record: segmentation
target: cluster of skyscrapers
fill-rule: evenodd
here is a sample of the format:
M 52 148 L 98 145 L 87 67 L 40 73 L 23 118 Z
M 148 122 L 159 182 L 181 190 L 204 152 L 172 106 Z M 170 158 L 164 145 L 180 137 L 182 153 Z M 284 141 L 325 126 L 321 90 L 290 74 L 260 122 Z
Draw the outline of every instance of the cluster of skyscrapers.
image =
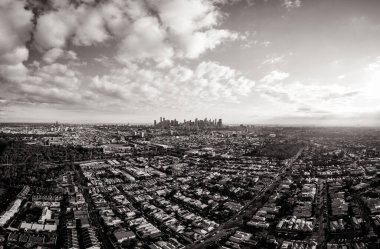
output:
M 222 119 L 209 119 L 205 118 L 204 120 L 196 118 L 194 121 L 190 120 L 184 120 L 182 123 L 176 120 L 177 119 L 171 120 L 163 118 L 165 117 L 160 117 L 160 119 L 158 123 L 157 120 L 154 120 L 154 127 L 159 128 L 168 128 L 175 127 L 189 129 L 197 129 L 218 128 L 222 128 L 223 126 Z

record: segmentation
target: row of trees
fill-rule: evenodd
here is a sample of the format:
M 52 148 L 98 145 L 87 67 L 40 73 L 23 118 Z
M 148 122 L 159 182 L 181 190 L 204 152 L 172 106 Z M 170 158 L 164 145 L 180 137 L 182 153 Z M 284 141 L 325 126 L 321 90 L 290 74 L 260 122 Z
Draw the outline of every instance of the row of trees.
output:
M 281 160 L 288 159 L 292 157 L 297 154 L 297 153 L 304 145 L 300 143 L 269 143 L 262 146 L 263 147 L 258 147 L 247 153 L 246 156 L 258 156 L 274 158 Z
M 103 150 L 100 148 L 84 148 L 80 146 L 53 146 L 31 145 L 25 143 L 21 141 L 9 141 L 5 142 L 3 141 L 0 145 L 0 164 L 30 164 L 34 165 L 43 162 L 53 162 L 60 163 L 66 161 L 73 161 L 88 160 L 98 158 L 102 158 L 103 154 Z

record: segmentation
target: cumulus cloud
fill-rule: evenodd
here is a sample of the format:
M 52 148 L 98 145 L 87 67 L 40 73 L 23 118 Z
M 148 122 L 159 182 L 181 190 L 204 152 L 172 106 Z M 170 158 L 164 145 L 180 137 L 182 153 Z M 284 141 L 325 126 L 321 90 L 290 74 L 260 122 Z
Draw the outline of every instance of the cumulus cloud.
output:
M 157 0 L 143 1 L 129 0 L 125 1 L 117 0 L 109 1 L 90 4 L 72 4 L 67 1 L 53 1 L 53 8 L 43 13 L 37 20 L 36 29 L 34 33 L 35 41 L 38 47 L 44 50 L 55 48 L 64 48 L 69 42 L 79 46 L 89 46 L 107 41 L 113 37 L 117 44 L 116 59 L 121 62 L 128 64 L 154 61 L 159 66 L 170 66 L 175 58 L 197 58 L 205 52 L 213 49 L 225 41 L 235 40 L 240 37 L 238 33 L 229 30 L 217 28 L 221 22 L 223 15 L 218 6 L 220 2 L 201 0 Z
M 203 62 L 193 68 L 176 65 L 165 69 L 147 68 L 143 69 L 138 67 L 128 68 L 124 67 L 114 68 L 107 74 L 89 79 L 70 65 L 54 62 L 50 64 L 33 64 L 23 78 L 16 81 L 8 91 L 11 101 L 20 103 L 47 104 L 59 107 L 101 110 L 116 109 L 120 110 L 131 109 L 137 110 L 158 108 L 156 107 L 171 108 L 181 107 L 190 108 L 196 106 L 208 106 L 219 103 L 237 103 L 242 96 L 247 96 L 252 90 L 255 85 L 253 81 L 246 78 L 240 72 L 214 62 Z
M 58 10 L 51 10 L 44 13 L 38 18 L 36 28 L 34 35 L 36 44 L 42 49 L 61 48 L 65 47 L 70 38 L 74 45 L 84 46 L 89 46 L 106 41 L 110 37 L 106 29 L 106 24 L 105 13 L 96 7 L 85 5 L 79 5 L 79 8 L 75 5 L 66 3 L 68 4 L 57 5 Z
M 158 63 L 171 64 L 171 60 L 174 54 L 173 49 L 166 41 L 166 35 L 165 31 L 161 28 L 158 19 L 154 17 L 149 16 L 140 19 L 134 22 L 131 28 L 131 32 L 125 37 L 121 43 L 117 57 L 119 61 L 124 62 L 136 61 L 140 62 L 146 59 L 154 59 Z
M 33 16 L 32 12 L 24 9 L 25 1 L 17 1 L 5 0 L 0 2 L 0 78 L 7 80 L 5 81 L 14 80 L 18 80 L 25 75 L 27 69 L 22 62 L 28 60 L 29 52 L 25 45 L 25 44 L 30 38 L 33 27 L 32 20 Z
M 28 68 L 22 63 L 18 63 L 16 64 L 1 64 L 0 66 L 0 83 L 4 83 L 2 79 L 3 79 L 7 82 L 21 82 L 25 80 L 29 72 Z
M 225 16 L 220 9 L 221 1 L 196 0 L 125 0 L 91 1 L 52 0 L 47 2 L 16 0 L 2 0 L 0 4 L 0 78 L 12 83 L 1 89 L 4 95 L 9 94 L 6 100 L 27 103 L 64 105 L 87 108 L 116 106 L 125 108 L 125 103 L 139 104 L 144 107 L 153 107 L 157 104 L 169 107 L 179 103 L 198 102 L 202 104 L 220 101 L 237 102 L 240 96 L 246 96 L 254 86 L 254 82 L 244 77 L 240 72 L 214 62 L 203 62 L 194 68 L 188 66 L 184 67 L 174 63 L 182 60 L 198 58 L 207 51 L 212 50 L 226 41 L 245 39 L 239 33 L 219 27 Z M 77 63 L 81 60 L 76 53 L 81 46 L 91 47 L 82 54 L 87 57 L 91 49 L 107 50 L 107 56 L 99 54 L 100 61 L 112 66 L 111 71 L 99 76 L 87 76 L 79 72 L 73 61 Z M 34 61 L 26 63 L 29 58 L 29 48 L 34 49 L 33 57 Z M 122 68 L 115 68 L 117 63 L 122 63 Z
M 29 55 L 29 51 L 26 47 L 22 46 L 18 47 L 16 47 L 10 51 L 5 53 L 1 55 L 0 60 L 1 63 L 6 64 L 10 64 L 14 65 L 27 60 Z
M 238 39 L 238 34 L 231 32 L 227 30 L 222 30 L 213 29 L 203 32 L 196 32 L 187 36 L 182 36 L 180 42 L 182 47 L 183 45 L 183 50 L 178 53 L 180 57 L 192 58 L 196 58 L 208 50 L 212 50 L 223 42 L 227 40 L 234 40 Z
M 205 52 L 213 49 L 225 41 L 234 40 L 239 39 L 239 34 L 228 30 L 215 28 L 221 23 L 222 14 L 213 1 L 197 0 L 161 0 L 157 1 L 147 1 L 147 5 L 137 6 L 144 9 L 137 13 L 145 13 L 146 9 L 153 11 L 157 16 L 138 16 L 129 27 L 129 31 L 121 42 L 117 57 L 120 61 L 131 62 L 151 59 L 161 65 L 170 65 L 175 58 L 197 58 Z M 152 33 L 145 32 L 148 24 Z
M 66 107 L 81 104 L 85 104 L 83 100 L 83 95 L 86 91 L 83 87 L 83 80 L 80 73 L 70 68 L 69 66 L 57 63 L 43 65 L 45 66 L 36 65 L 30 69 L 28 74 L 20 81 L 15 82 L 9 91 L 10 95 L 16 94 L 12 101 L 27 103 L 60 105 L 65 105 Z M 18 97 L 22 95 L 22 99 Z
M 268 74 L 263 77 L 260 81 L 264 83 L 268 83 L 269 84 L 277 81 L 281 81 L 289 77 L 290 76 L 289 73 L 284 72 L 276 70 L 275 70 L 273 71 L 272 71 Z
M 179 35 L 192 33 L 201 29 L 211 28 L 218 24 L 218 20 L 221 16 L 221 14 L 216 8 L 216 7 L 212 1 L 196 0 L 151 0 L 150 2 L 157 11 L 159 16 L 163 23 L 163 25 L 170 29 L 171 33 Z
M 24 46 L 24 44 L 30 37 L 30 33 L 33 27 L 31 22 L 33 17 L 32 12 L 24 9 L 24 1 L 4 0 L 0 2 L 0 54 L 11 51 L 16 48 L 20 46 Z
M 43 55 L 42 60 L 47 63 L 50 64 L 54 62 L 59 59 L 72 60 L 76 60 L 78 59 L 77 54 L 73 51 L 66 51 L 60 48 L 53 48 L 49 50 Z
M 73 41 L 74 44 L 79 45 L 89 46 L 97 43 L 101 43 L 105 41 L 110 37 L 105 27 L 105 21 L 104 23 L 103 13 L 97 9 L 87 9 L 83 8 L 79 9 L 78 13 L 81 17 L 78 22 L 76 32 Z
M 130 21 L 128 17 L 128 11 L 133 13 L 133 7 L 120 5 L 119 3 L 118 3 L 109 2 L 104 4 L 100 7 L 100 11 L 105 21 L 106 28 L 110 31 L 111 34 L 117 36 L 117 37 L 121 37 L 125 36 L 128 30 L 126 27 L 130 26 Z M 132 14 L 130 15 L 135 15 L 140 16 L 140 14 Z M 128 0 L 123 3 L 128 4 Z
M 73 34 L 77 25 L 77 18 L 75 9 L 72 7 L 69 8 L 61 9 L 57 11 L 52 11 L 44 14 L 38 18 L 35 32 L 34 37 L 36 44 L 43 49 L 47 50 L 53 48 L 61 48 L 65 46 L 68 38 Z
M 302 3 L 301 4 L 301 0 L 283 0 L 283 6 L 285 7 L 289 10 L 296 8 L 297 8 L 301 7 Z
M 254 86 L 254 82 L 246 78 L 236 71 L 228 67 L 212 62 L 202 62 L 194 69 L 181 66 L 175 66 L 168 70 L 126 69 L 115 70 L 110 74 L 94 78 L 91 85 L 92 90 L 101 99 L 110 98 L 114 101 L 121 101 L 124 106 L 125 102 L 132 104 L 140 103 L 144 106 L 154 107 L 158 105 L 165 106 L 176 106 L 180 103 L 184 105 L 192 105 L 198 103 L 202 104 L 217 101 L 237 102 L 239 97 L 248 95 Z

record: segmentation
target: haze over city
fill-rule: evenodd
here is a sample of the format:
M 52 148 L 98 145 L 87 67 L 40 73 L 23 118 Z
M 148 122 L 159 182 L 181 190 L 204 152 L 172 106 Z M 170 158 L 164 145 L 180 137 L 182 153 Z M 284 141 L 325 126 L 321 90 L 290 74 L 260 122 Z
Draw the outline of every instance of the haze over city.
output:
M 46 1 L 0 0 L 0 122 L 52 122 L 151 123 L 160 116 L 181 120 L 198 117 L 223 118 L 224 123 L 307 125 L 348 125 L 379 126 L 380 97 L 380 50 L 380 1 L 372 0 L 246 0 L 212 0 L 165 0 L 129 1 L 121 0 L 99 1 L 92 0 L 74 1 L 56 0 Z

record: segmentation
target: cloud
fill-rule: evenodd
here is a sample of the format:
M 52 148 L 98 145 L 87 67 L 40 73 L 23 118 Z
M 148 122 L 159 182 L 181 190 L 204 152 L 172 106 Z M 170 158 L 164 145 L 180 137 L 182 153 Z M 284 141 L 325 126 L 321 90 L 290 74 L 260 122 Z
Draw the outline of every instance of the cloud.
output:
M 53 48 L 64 48 L 69 37 L 73 35 L 77 26 L 77 20 L 76 11 L 74 7 L 68 7 L 70 8 L 61 9 L 57 11 L 51 11 L 44 14 L 38 18 L 36 28 L 34 34 L 34 40 L 37 45 L 43 49 L 47 50 Z M 49 32 L 46 31 L 49 30 Z
M 115 70 L 110 74 L 99 77 L 99 76 L 94 77 L 90 87 L 99 100 L 107 99 L 107 102 L 122 106 L 140 106 L 150 108 L 159 106 L 171 108 L 182 106 L 180 107 L 190 108 L 195 105 L 205 105 L 220 102 L 237 102 L 239 97 L 248 95 L 254 86 L 254 82 L 241 75 L 241 73 L 230 68 L 213 62 L 202 62 L 193 70 L 187 67 L 179 66 L 174 66 L 170 69 L 158 70 L 136 69 L 121 69 Z
M 339 75 L 338 78 L 337 76 L 338 80 L 342 80 L 346 78 L 346 75 L 342 74 L 343 75 Z
M 362 91 L 358 89 L 353 89 L 349 87 L 336 84 L 325 85 L 318 83 L 311 83 L 305 84 L 295 81 L 297 82 L 288 83 L 278 82 L 271 84 L 262 84 L 257 90 L 263 95 L 274 101 L 280 105 L 289 107 L 288 110 L 293 109 L 299 110 L 306 106 L 314 110 L 316 106 L 319 112 L 325 111 L 334 112 L 342 112 L 353 111 L 343 107 L 352 102 L 354 98 L 359 97 Z
M 115 58 L 120 62 L 129 65 L 133 63 L 148 63 L 153 62 L 160 67 L 170 66 L 175 59 L 192 59 L 197 58 L 207 51 L 215 49 L 219 45 L 226 41 L 237 40 L 240 36 L 237 32 L 217 28 L 223 19 L 223 15 L 218 6 L 220 2 L 201 0 L 154 0 L 144 1 L 128 0 L 124 1 L 118 0 L 109 0 L 111 1 L 88 4 L 80 3 L 75 5 L 66 1 L 62 3 L 55 1 L 52 9 L 44 12 L 39 16 L 34 34 L 36 46 L 45 51 L 54 48 L 64 48 L 70 43 L 79 46 L 91 46 L 111 40 L 116 43 L 116 49 Z
M 375 62 L 369 63 L 364 69 L 364 70 L 369 71 L 374 71 L 380 69 L 380 56 L 378 57 L 376 57 Z
M 280 115 L 266 120 L 261 123 L 268 124 L 297 125 L 325 126 L 347 126 L 374 127 L 378 127 L 380 124 L 380 113 L 377 109 L 376 111 L 369 111 L 353 113 L 344 113 L 344 114 L 324 112 L 316 113 L 301 112 L 290 115 Z
M 297 8 L 301 7 L 302 3 L 301 4 L 301 0 L 281 0 L 284 2 L 281 4 L 289 10 L 296 8 Z
M 189 34 L 193 33 L 202 29 L 208 29 L 216 26 L 221 15 L 212 1 L 196 0 L 151 0 L 150 3 L 158 13 L 159 16 L 162 21 L 163 25 L 169 29 L 171 33 L 179 35 L 185 34 Z
M 192 58 L 197 58 L 206 51 L 213 49 L 222 43 L 227 40 L 237 40 L 239 37 L 237 33 L 231 32 L 227 30 L 222 30 L 213 29 L 203 32 L 196 32 L 191 34 L 187 36 L 183 36 L 180 42 L 183 50 L 179 52 L 179 57 Z
M 33 26 L 32 22 L 33 14 L 32 12 L 24 9 L 24 1 L 4 0 L 0 2 L 0 55 L 3 55 L 4 53 L 8 53 L 17 48 L 24 45 L 24 43 L 30 39 L 30 33 L 32 30 Z
M 141 16 L 143 13 L 135 13 L 134 9 L 137 7 L 130 6 L 133 4 L 128 5 L 129 1 L 124 1 L 125 6 L 120 2 L 115 2 L 110 1 L 110 2 L 104 4 L 100 6 L 100 11 L 104 19 L 106 28 L 109 30 L 112 35 L 119 37 L 125 36 L 128 30 L 126 27 L 130 26 L 130 21 L 128 17 L 128 13 L 130 13 L 130 16 Z
M 30 39 L 33 26 L 32 19 L 34 14 L 30 11 L 24 9 L 25 1 L 17 1 L 5 0 L 0 2 L 0 78 L 6 81 L 19 80 L 24 76 L 27 70 L 23 63 L 23 62 L 27 60 L 29 55 L 29 51 L 24 44 Z
M 73 51 L 66 51 L 60 48 L 54 48 L 49 50 L 43 55 L 42 60 L 47 63 L 50 64 L 54 62 L 59 59 L 72 60 L 77 60 L 77 54 Z
M 106 56 L 102 56 L 94 58 L 94 62 L 95 61 L 101 65 L 102 67 L 106 68 L 110 68 L 114 66 L 115 66 L 116 62 L 110 58 Z
M 24 73 L 22 77 L 18 74 L 26 67 L 14 68 L 16 72 L 10 75 L 15 75 L 12 83 L 2 89 L 4 95 L 2 97 L 6 98 L 10 103 L 17 104 L 48 104 L 56 106 L 64 105 L 65 107 L 85 105 L 85 101 L 83 101 L 83 97 L 86 93 L 86 89 L 84 88 L 82 75 L 78 72 L 72 69 L 67 65 L 56 63 L 41 66 L 37 62 Z
M 254 87 L 255 83 L 241 75 L 239 72 L 232 69 L 228 67 L 220 65 L 216 63 L 210 62 L 201 62 L 196 69 L 195 74 L 197 79 L 194 84 L 198 84 L 200 86 L 204 86 L 204 80 L 207 80 L 207 85 L 206 89 L 210 89 L 210 93 L 217 98 L 229 98 L 229 101 L 237 101 L 236 96 L 246 96 L 251 90 Z M 212 96 L 208 96 L 205 98 L 209 98 Z
M 4 99 L 15 105 L 49 105 L 58 108 L 67 108 L 85 110 L 97 110 L 101 111 L 114 110 L 138 110 L 153 109 L 158 107 L 172 109 L 180 108 L 191 109 L 197 107 L 203 108 L 218 104 L 233 103 L 238 103 L 241 97 L 247 96 L 255 86 L 254 82 L 244 77 L 240 72 L 214 62 L 203 62 L 193 68 L 175 65 L 169 68 L 147 68 L 143 69 L 139 67 L 126 68 L 126 67 L 113 68 L 108 74 L 89 78 L 81 73 L 74 67 L 69 64 L 62 64 L 56 61 L 49 64 L 33 63 L 23 77 L 16 80 L 7 89 L 3 88 Z
M 173 48 L 167 43 L 166 38 L 166 33 L 160 26 L 158 19 L 154 17 L 144 17 L 134 22 L 132 26 L 128 35 L 124 38 L 120 44 L 119 50 L 117 55 L 117 59 L 122 62 L 140 62 L 146 59 L 154 59 L 157 63 L 170 64 L 174 53 Z
M 264 83 L 270 84 L 277 81 L 281 81 L 289 77 L 290 76 L 289 73 L 284 72 L 276 70 L 272 71 L 268 74 L 263 77 L 260 81 Z
M 186 62 L 198 58 L 227 41 L 244 40 L 244 36 L 225 28 L 219 28 L 225 16 L 221 8 L 223 2 L 203 0 L 146 0 L 73 1 L 65 0 L 37 1 L 5 0 L 0 3 L 0 80 L 2 84 L 0 96 L 10 106 L 32 106 L 37 108 L 43 106 L 59 109 L 65 108 L 75 110 L 134 110 L 153 109 L 158 106 L 170 109 L 185 106 L 190 109 L 196 106 L 209 107 L 216 104 L 238 103 L 241 97 L 248 96 L 256 84 L 251 80 L 246 78 L 238 71 L 215 62 L 205 61 L 196 65 Z M 81 72 L 77 64 L 83 62 L 92 67 Z M 99 71 L 100 75 L 94 77 L 91 70 L 96 73 L 101 64 L 110 66 Z M 98 53 L 91 62 L 93 50 Z M 29 47 L 32 51 L 29 59 Z M 181 62 L 185 62 L 185 66 L 180 66 Z
M 170 65 L 175 58 L 183 58 L 192 59 L 197 58 L 207 51 L 212 50 L 225 41 L 238 40 L 239 34 L 229 30 L 216 28 L 220 23 L 223 15 L 216 5 L 214 1 L 196 0 L 160 0 L 158 1 L 147 1 L 147 5 L 141 5 L 137 7 L 144 8 L 137 13 L 145 13 L 151 11 L 157 14 L 155 16 L 147 15 L 140 16 L 138 15 L 128 27 L 128 31 L 120 43 L 117 55 L 117 60 L 128 63 L 147 61 L 154 61 L 160 66 Z M 150 32 L 144 32 L 149 27 Z
M 265 47 L 269 47 L 271 44 L 271 42 L 269 41 L 251 40 L 247 40 L 246 38 L 247 42 L 243 44 L 243 47 L 246 48 L 252 48 L 254 46 Z
M 273 56 L 267 56 L 265 60 L 262 63 L 262 65 L 274 65 L 284 63 L 284 60 L 285 56 L 275 56 L 271 55 Z
M 74 45 L 81 46 L 90 46 L 95 44 L 102 43 L 109 39 L 110 35 L 106 29 L 106 24 L 110 23 L 110 17 L 112 20 L 112 17 L 106 16 L 107 12 L 102 11 L 102 9 L 96 6 L 84 4 L 78 6 L 67 3 L 65 4 L 56 5 L 57 9 L 50 10 L 42 14 L 37 20 L 36 28 L 34 33 L 35 41 L 38 47 L 45 50 L 53 48 L 64 48 L 70 39 Z
M 9 64 L 13 65 L 27 60 L 29 55 L 29 51 L 26 47 L 22 46 L 18 47 L 16 47 L 9 52 L 7 52 L 1 55 L 0 59 L 0 63 L 5 64 Z
M 1 64 L 0 67 L 0 79 L 1 83 L 16 82 L 21 82 L 25 80 L 29 72 L 28 68 L 22 63 L 18 63 L 16 64 Z M 5 82 L 2 81 L 5 80 Z
M 77 27 L 75 35 L 73 39 L 73 44 L 78 45 L 89 46 L 97 43 L 101 43 L 105 41 L 110 37 L 105 27 L 105 21 L 102 12 L 97 9 L 88 9 L 82 8 L 84 9 L 79 9 L 78 14 L 80 17 L 78 23 L 78 27 Z
M 329 113 L 328 111 L 316 109 L 313 108 L 308 106 L 301 106 L 297 108 L 296 112 L 300 113 L 309 114 L 322 114 L 324 115 Z

